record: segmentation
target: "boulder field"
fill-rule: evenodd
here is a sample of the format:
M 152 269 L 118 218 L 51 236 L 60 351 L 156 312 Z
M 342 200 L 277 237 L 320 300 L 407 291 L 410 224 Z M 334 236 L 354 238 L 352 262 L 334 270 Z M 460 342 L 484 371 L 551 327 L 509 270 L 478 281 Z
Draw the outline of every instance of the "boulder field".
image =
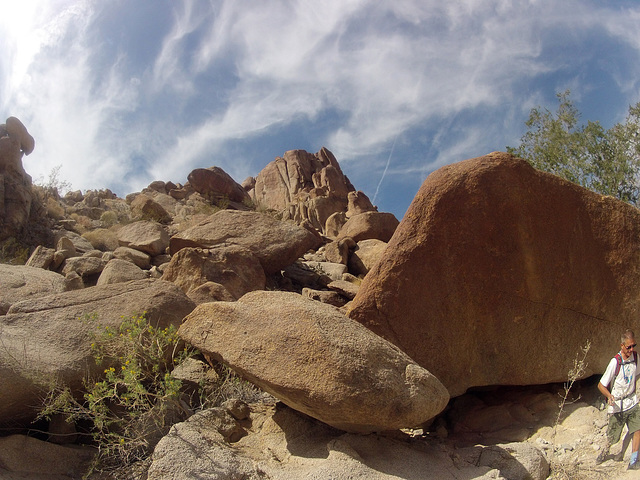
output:
M 240 185 L 218 167 L 195 169 L 185 185 L 156 181 L 123 201 L 107 190 L 51 195 L 43 206 L 20 162 L 35 146 L 24 126 L 11 119 L 0 130 L 0 239 L 28 232 L 34 219 L 50 234 L 32 250 L 26 266 L 0 264 L 0 385 L 0 425 L 27 428 L 52 380 L 62 380 L 75 387 L 96 370 L 90 347 L 95 316 L 102 325 L 117 326 L 125 316 L 146 312 L 151 324 L 178 326 L 181 339 L 199 349 L 202 355 L 172 372 L 183 382 L 185 397 L 209 381 L 207 395 L 216 389 L 228 367 L 263 390 L 260 402 L 244 406 L 236 400 L 197 412 L 160 440 L 148 464 L 148 478 L 404 478 L 545 479 L 558 461 L 572 462 L 577 478 L 591 478 L 592 458 L 604 443 L 605 417 L 593 396 L 557 425 L 558 386 L 530 387 L 565 381 L 583 345 L 590 343 L 584 376 L 601 373 L 617 347 L 620 332 L 629 327 L 640 330 L 640 215 L 634 207 L 533 169 L 523 160 L 498 152 L 441 168 L 427 178 L 402 221 L 372 205 L 364 193 L 355 190 L 327 148 L 313 154 L 298 150 L 286 152 Z M 66 478 L 59 468 L 75 471 L 87 460 L 84 450 L 68 467 L 46 469 L 32 461 L 38 442 L 16 434 L 0 439 L 0 475 L 51 472 L 54 478 Z M 72 448 L 42 448 L 52 464 Z M 548 389 L 519 395 L 505 386 Z M 602 471 L 618 479 L 622 469 L 604 465 Z M 624 444 L 614 450 L 624 458 Z

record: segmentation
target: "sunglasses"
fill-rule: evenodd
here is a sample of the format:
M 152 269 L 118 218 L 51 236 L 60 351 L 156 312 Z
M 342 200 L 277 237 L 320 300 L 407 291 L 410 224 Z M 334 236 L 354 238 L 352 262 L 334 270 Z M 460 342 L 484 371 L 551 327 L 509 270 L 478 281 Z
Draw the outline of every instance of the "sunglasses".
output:
M 635 342 L 634 344 L 627 346 L 623 344 L 621 345 L 628 350 L 630 350 L 632 348 L 636 347 L 637 345 Z

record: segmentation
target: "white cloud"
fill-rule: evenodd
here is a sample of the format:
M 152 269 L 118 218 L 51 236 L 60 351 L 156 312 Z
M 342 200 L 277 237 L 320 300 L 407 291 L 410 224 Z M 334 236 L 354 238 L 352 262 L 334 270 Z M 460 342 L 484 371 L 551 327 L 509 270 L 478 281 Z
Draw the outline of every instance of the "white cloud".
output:
M 104 4 L 93 0 L 27 2 L 19 22 L 0 22 L 0 90 L 4 109 L 23 119 L 36 138 L 36 152 L 25 161 L 28 171 L 48 173 L 54 165 L 63 164 L 62 175 L 78 188 L 93 188 L 110 183 L 137 189 L 154 179 L 183 181 L 191 168 L 216 160 L 233 175 L 246 171 L 241 163 L 216 157 L 230 143 L 275 131 L 287 136 L 287 125 L 335 114 L 335 123 L 319 126 L 317 142 L 325 145 L 354 171 L 378 169 L 382 175 L 393 139 L 401 136 L 387 174 L 424 171 L 465 156 L 485 153 L 474 149 L 513 140 L 516 127 L 531 107 L 551 99 L 558 87 L 574 85 L 576 98 L 588 97 L 587 87 L 580 91 L 585 72 L 580 60 L 561 54 L 565 48 L 589 58 L 591 52 L 579 50 L 583 40 L 603 36 L 626 46 L 631 57 L 616 60 L 635 66 L 640 48 L 640 8 L 619 9 L 595 2 L 536 0 L 462 0 L 447 2 L 415 0 L 383 4 L 369 0 L 315 2 L 308 0 L 267 2 L 166 0 L 158 4 L 158 15 L 171 8 L 172 25 L 156 22 L 163 31 L 140 32 L 140 42 L 158 39 L 154 58 L 138 59 L 144 63 L 131 70 L 132 47 L 115 34 L 101 38 Z M 609 74 L 628 98 L 638 98 L 638 83 L 624 74 L 638 67 L 624 67 Z M 414 141 L 426 149 L 424 161 L 403 156 L 415 133 Z M 450 133 L 464 116 L 467 132 Z M 133 9 L 137 3 L 110 4 L 111 9 Z M 265 162 L 283 152 L 270 152 Z M 496 124 L 487 126 L 486 112 Z

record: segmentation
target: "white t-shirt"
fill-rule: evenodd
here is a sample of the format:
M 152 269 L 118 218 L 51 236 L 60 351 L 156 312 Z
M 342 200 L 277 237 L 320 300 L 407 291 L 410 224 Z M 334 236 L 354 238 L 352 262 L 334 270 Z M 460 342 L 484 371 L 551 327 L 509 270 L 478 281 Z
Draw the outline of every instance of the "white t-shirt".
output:
M 638 403 L 637 397 L 635 391 L 635 378 L 640 372 L 636 367 L 636 363 L 633 362 L 633 353 L 627 360 L 623 360 L 618 374 L 612 386 L 608 387 L 612 380 L 615 373 L 617 362 L 616 357 L 612 358 L 607 368 L 600 381 L 603 386 L 607 387 L 614 397 L 615 401 L 614 405 L 608 407 L 608 413 L 616 413 L 628 410 Z

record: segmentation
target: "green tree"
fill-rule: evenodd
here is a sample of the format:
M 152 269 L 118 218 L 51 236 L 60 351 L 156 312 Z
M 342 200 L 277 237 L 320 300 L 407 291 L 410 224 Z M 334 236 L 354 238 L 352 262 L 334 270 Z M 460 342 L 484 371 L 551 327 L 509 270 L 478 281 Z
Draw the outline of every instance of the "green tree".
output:
M 532 109 L 526 124 L 528 131 L 522 136 L 520 145 L 515 148 L 507 146 L 507 151 L 523 158 L 536 168 L 552 173 L 601 194 L 613 196 L 636 205 L 640 197 L 640 144 L 638 140 L 640 129 L 640 102 L 629 109 L 629 113 L 624 123 L 620 123 L 607 130 L 598 122 L 589 121 L 586 125 L 578 125 L 580 114 L 570 99 L 570 90 L 557 94 L 559 103 L 558 110 L 554 113 L 545 108 L 537 107 Z

